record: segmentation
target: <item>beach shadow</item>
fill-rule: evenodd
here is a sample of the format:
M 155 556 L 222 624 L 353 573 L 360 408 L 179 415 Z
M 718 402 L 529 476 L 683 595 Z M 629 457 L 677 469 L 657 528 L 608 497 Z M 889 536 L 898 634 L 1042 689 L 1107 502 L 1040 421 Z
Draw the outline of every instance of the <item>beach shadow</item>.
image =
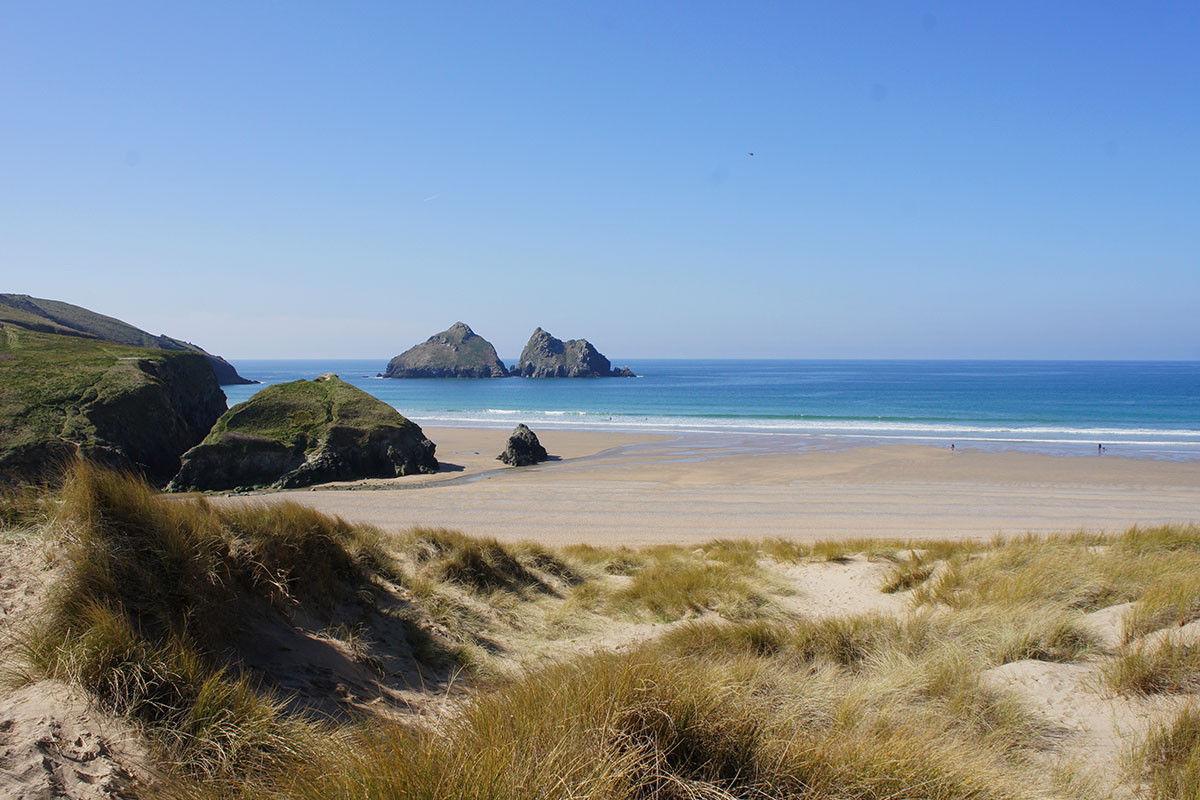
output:
M 438 473 L 447 472 L 461 472 L 465 470 L 465 466 L 446 462 L 439 461 L 438 464 L 439 468 Z
M 563 460 L 561 456 L 552 455 L 548 455 L 543 463 L 546 462 L 557 462 Z

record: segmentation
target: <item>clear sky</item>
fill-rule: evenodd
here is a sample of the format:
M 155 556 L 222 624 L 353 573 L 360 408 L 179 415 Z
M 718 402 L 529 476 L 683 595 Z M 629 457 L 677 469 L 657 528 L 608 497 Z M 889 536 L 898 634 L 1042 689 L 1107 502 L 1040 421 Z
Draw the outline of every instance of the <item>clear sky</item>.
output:
M 511 359 L 537 324 L 564 338 L 586 337 L 612 357 L 1200 358 L 1200 3 L 1108 2 L 995 3 L 425 2 L 38 2 L 0 4 L 0 289 L 65 300 L 200 344 L 227 357 L 390 357 L 461 318 Z

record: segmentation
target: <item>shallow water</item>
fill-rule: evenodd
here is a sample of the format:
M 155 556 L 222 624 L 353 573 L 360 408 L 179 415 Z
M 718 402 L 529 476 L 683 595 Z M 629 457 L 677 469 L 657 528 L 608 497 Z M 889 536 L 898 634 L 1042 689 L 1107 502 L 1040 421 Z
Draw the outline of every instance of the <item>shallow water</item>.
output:
M 376 360 L 246 360 L 235 363 L 241 374 L 270 384 L 332 372 L 383 400 L 423 425 L 508 428 L 521 421 L 535 427 L 589 430 L 687 432 L 689 445 L 701 447 L 705 438 L 749 453 L 838 448 L 854 443 L 920 443 L 994 450 L 1017 449 L 1057 454 L 1096 455 L 1101 442 L 1109 454 L 1182 460 L 1200 460 L 1200 362 L 807 361 L 771 360 L 636 360 L 614 360 L 614 365 L 628 364 L 641 378 L 389 380 L 375 377 L 386 365 Z M 247 399 L 262 386 L 225 386 L 231 404 Z

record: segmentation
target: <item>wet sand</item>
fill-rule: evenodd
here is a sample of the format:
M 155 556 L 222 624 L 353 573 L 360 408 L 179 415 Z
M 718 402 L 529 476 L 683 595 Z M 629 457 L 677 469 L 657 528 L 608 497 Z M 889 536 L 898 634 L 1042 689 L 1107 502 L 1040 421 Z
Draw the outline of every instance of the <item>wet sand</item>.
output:
M 435 476 L 415 476 L 245 497 L 213 498 L 224 503 L 294 500 L 348 519 L 397 530 L 417 525 L 453 528 L 471 535 L 559 544 L 582 542 L 637 545 L 700 542 L 719 537 L 756 538 L 780 536 L 798 540 L 851 537 L 984 538 L 1000 533 L 1122 530 L 1132 525 L 1200 521 L 1200 463 L 1143 460 L 1116 456 L 1066 457 L 1017 452 L 989 452 L 910 445 L 854 446 L 833 444 L 804 453 L 794 439 L 553 431 L 537 432 L 555 460 L 532 467 L 508 468 L 496 460 L 509 431 L 480 429 L 426 428 L 445 470 Z

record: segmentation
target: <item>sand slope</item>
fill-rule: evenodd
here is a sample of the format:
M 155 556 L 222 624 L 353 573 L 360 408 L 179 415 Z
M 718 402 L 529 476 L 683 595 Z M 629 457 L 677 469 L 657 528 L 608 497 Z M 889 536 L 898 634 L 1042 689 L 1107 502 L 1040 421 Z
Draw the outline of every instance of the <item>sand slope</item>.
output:
M 7 798 L 74 798 L 92 800 L 133 797 L 140 778 L 149 772 L 147 748 L 133 726 L 94 707 L 80 691 L 59 682 L 45 680 L 14 689 L 0 689 L 0 796 Z M 38 611 L 56 571 L 39 539 L 21 532 L 0 530 L 0 614 L 0 645 L 10 655 L 12 638 Z

